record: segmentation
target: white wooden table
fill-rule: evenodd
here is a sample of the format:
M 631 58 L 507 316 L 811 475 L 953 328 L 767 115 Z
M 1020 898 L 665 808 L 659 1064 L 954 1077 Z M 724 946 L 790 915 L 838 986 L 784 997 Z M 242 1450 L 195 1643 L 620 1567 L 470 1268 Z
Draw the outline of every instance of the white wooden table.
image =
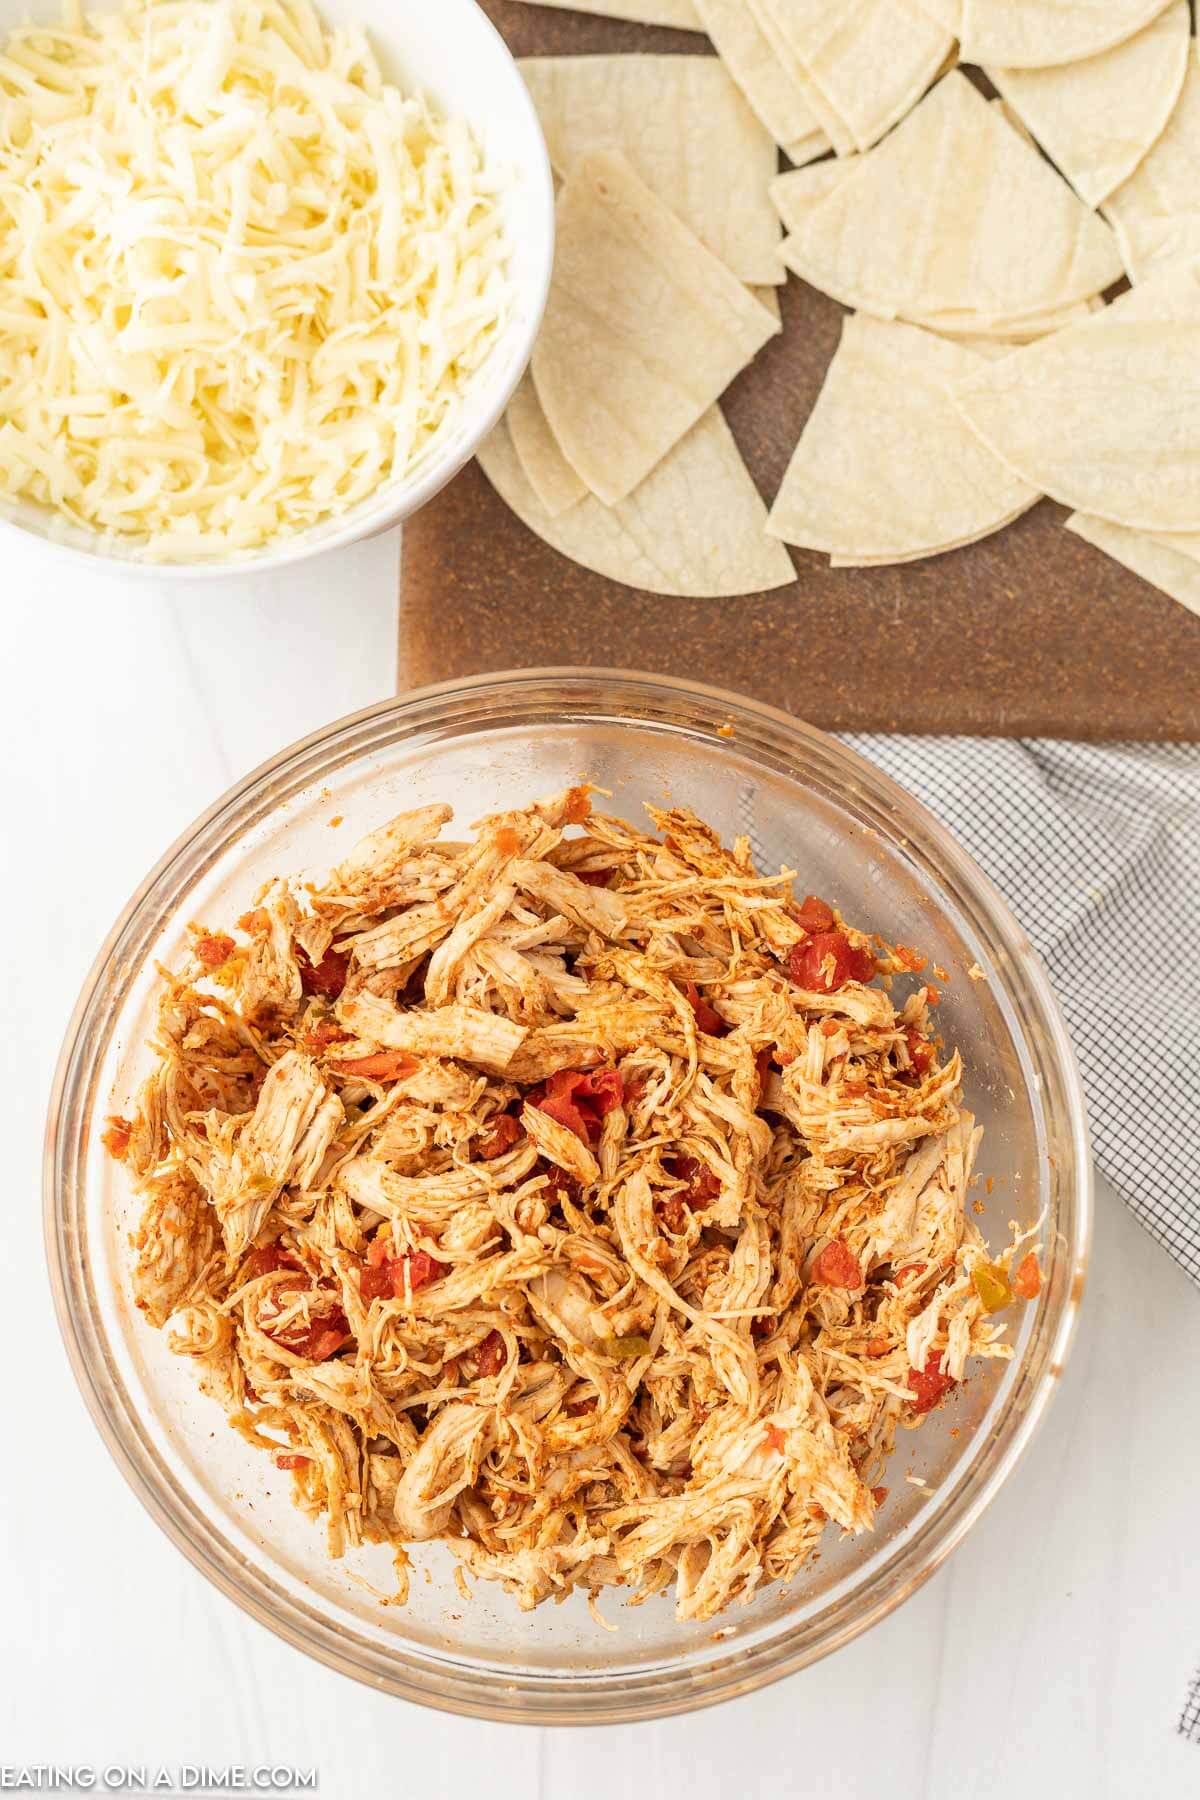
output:
M 0 1479 L 0 1763 L 289 1763 L 319 1767 L 322 1800 L 443 1795 L 453 1800 L 553 1800 L 878 1795 L 943 1800 L 1200 1796 L 1200 1751 L 1175 1735 L 1189 1670 L 1200 1660 L 1200 1456 L 1195 1397 L 1200 1357 L 1200 1296 L 1105 1190 L 1100 1197 L 1095 1265 L 1081 1337 L 1050 1420 L 1000 1500 L 946 1568 L 884 1625 L 825 1663 L 743 1702 L 659 1725 L 569 1734 L 459 1722 L 375 1695 L 308 1662 L 244 1617 L 203 1581 L 156 1530 L 110 1464 L 71 1381 L 50 1310 L 40 1237 L 39 1170 L 43 1106 L 62 1030 L 83 975 L 113 917 L 165 844 L 229 783 L 298 735 L 389 692 L 394 664 L 398 543 L 390 536 L 282 576 L 190 589 L 86 577 L 0 542 L 0 737 L 5 778 L 1 938 L 8 992 L 2 1043 L 5 1182 L 3 1475 Z

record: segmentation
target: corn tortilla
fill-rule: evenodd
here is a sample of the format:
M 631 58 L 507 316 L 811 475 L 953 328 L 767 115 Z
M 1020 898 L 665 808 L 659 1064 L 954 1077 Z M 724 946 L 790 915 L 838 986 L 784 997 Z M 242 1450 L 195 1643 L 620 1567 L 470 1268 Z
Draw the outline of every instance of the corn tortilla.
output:
M 962 0 L 961 54 L 964 61 L 1005 67 L 1038 68 L 1075 62 L 1097 55 L 1137 34 L 1169 4 L 1171 0 Z
M 922 327 L 963 342 L 978 340 L 996 345 L 1030 343 L 1104 308 L 1105 302 L 1101 296 L 1094 296 L 1088 300 L 1015 319 L 993 318 L 982 315 L 949 311 L 924 315 L 919 322 Z
M 960 330 L 958 321 L 951 319 L 939 321 L 935 317 L 921 322 L 924 328 L 935 330 L 961 344 L 993 354 L 1004 354 L 1013 347 L 1034 342 L 1094 313 L 1104 309 L 1105 303 L 1102 298 L 1097 297 L 1054 313 L 1038 315 L 1014 324 L 1001 322 L 986 328 L 982 325 L 971 332 Z
M 1131 176 L 1163 132 L 1179 98 L 1190 53 L 1190 14 L 1187 0 L 1175 0 L 1144 29 L 1117 46 L 1085 60 L 1061 66 L 1025 70 L 988 66 L 989 78 L 1086 203 L 1094 209 Z
M 769 312 L 777 324 L 781 324 L 782 316 L 779 287 L 774 285 L 757 286 L 751 285 L 749 290 L 754 298 Z
M 1104 211 L 1114 228 L 1126 270 L 1132 282 L 1140 282 L 1177 260 L 1185 260 L 1200 253 L 1200 65 L 1195 41 L 1192 42 L 1180 98 L 1162 134 L 1131 177 L 1105 201 Z
M 1015 508 L 1008 516 L 988 524 L 984 529 L 957 539 L 901 555 L 853 556 L 829 555 L 830 568 L 864 568 L 901 565 L 923 561 L 968 547 L 998 533 L 1023 515 L 1029 508 L 1026 503 Z
M 506 424 L 502 422 L 478 453 L 479 462 L 494 489 L 528 528 L 569 559 L 610 579 L 650 593 L 698 598 L 756 594 L 791 583 L 796 575 L 787 551 L 765 534 L 766 508 L 748 473 L 719 407 L 712 407 L 634 493 L 611 510 L 589 495 L 556 520 L 542 508 L 523 474 Z
M 627 497 L 707 410 L 780 325 L 749 291 L 637 177 L 623 157 L 598 150 L 577 161 L 559 196 L 557 253 L 550 297 L 533 358 L 533 377 L 546 419 L 565 456 L 597 496 L 610 506 Z
M 596 148 L 620 151 L 643 182 L 745 283 L 768 284 L 786 279 L 778 254 L 781 231 L 766 190 L 777 169 L 777 143 L 756 116 L 722 62 L 711 56 L 627 54 L 524 59 L 521 70 L 536 106 L 553 165 L 564 179 L 581 155 Z
M 952 35 L 917 8 L 913 0 L 762 0 L 795 64 L 848 128 L 858 150 L 866 150 L 913 107 L 937 75 L 954 44 Z
M 803 138 L 785 143 L 782 147 L 790 163 L 797 167 L 803 166 L 828 153 L 832 147 L 823 130 L 818 126 Z
M 745 0 L 770 50 L 784 69 L 790 83 L 799 90 L 823 132 L 838 155 L 850 155 L 855 149 L 854 137 L 848 126 L 815 85 L 793 52 L 781 18 L 786 13 L 788 0 Z
M 1178 266 L 1121 296 L 1101 312 L 983 368 L 953 388 L 955 402 L 978 436 L 1017 474 L 1064 504 L 1140 532 L 1191 533 L 1200 528 L 1200 262 Z
M 771 511 L 767 529 L 773 536 L 854 563 L 910 560 L 973 541 L 1011 521 L 1040 498 L 1037 488 L 1012 475 L 973 435 L 951 402 L 949 386 L 986 365 L 984 355 L 910 326 L 859 316 L 845 320 L 841 340 Z
M 858 159 L 852 156 L 842 159 L 829 159 L 777 176 L 769 188 L 769 195 L 788 233 L 797 233 L 811 214 L 855 167 Z
M 1112 232 L 957 70 L 950 72 L 879 146 L 859 157 L 853 169 L 799 223 L 784 246 L 784 261 L 808 282 L 847 305 L 881 316 L 921 320 L 935 314 L 975 314 L 992 322 L 1013 321 L 1055 311 L 1092 297 L 1121 277 L 1122 263 Z
M 1187 550 L 1179 548 L 1166 537 L 1154 537 L 1136 532 L 1096 517 L 1074 512 L 1066 521 L 1066 528 L 1085 540 L 1194 613 L 1200 616 L 1200 537 L 1193 538 Z
M 507 416 L 513 447 L 525 476 L 539 503 L 551 518 L 556 518 L 583 499 L 589 492 L 586 484 L 565 459 L 545 419 L 531 377 L 527 372 L 510 401 Z
M 695 0 L 697 12 L 721 60 L 774 141 L 784 148 L 792 162 L 799 165 L 832 147 L 802 90 L 793 80 L 770 46 L 747 0 Z
M 938 23 L 953 36 L 957 38 L 960 34 L 962 21 L 962 0 L 917 0 L 918 9 Z
M 703 29 L 692 0 L 522 0 L 528 4 L 538 4 L 564 10 L 570 10 L 647 25 L 657 25 L 695 30 Z
M 963 341 L 1002 344 L 1026 343 L 1052 332 L 1104 305 L 1099 297 L 1033 314 L 1020 319 L 1001 318 L 953 309 L 932 312 L 913 319 L 923 328 Z M 855 166 L 857 158 L 825 160 L 803 170 L 789 171 L 771 183 L 770 194 L 789 233 L 799 231 L 803 222 Z M 790 237 L 782 247 L 782 258 L 787 266 L 794 266 Z M 1028 141 L 1023 125 L 1007 120 L 1022 137 Z M 1007 105 L 1001 99 L 991 103 L 998 111 Z

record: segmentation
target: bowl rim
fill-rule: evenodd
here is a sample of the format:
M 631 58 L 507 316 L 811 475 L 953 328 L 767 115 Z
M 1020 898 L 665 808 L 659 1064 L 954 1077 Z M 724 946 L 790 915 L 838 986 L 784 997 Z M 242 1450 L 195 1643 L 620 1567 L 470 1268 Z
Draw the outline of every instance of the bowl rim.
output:
M 55 1313 L 71 1369 L 88 1411 L 124 1479 L 153 1519 L 193 1566 L 245 1613 L 295 1648 L 343 1675 L 435 1710 L 489 1721 L 547 1725 L 634 1723 L 698 1710 L 750 1693 L 825 1657 L 889 1615 L 940 1567 L 999 1493 L 1027 1449 L 1048 1410 L 1073 1343 L 1090 1254 L 1094 1206 L 1094 1176 L 1082 1083 L 1067 1029 L 1041 960 L 994 883 L 920 801 L 844 741 L 788 713 L 730 690 L 652 672 L 553 665 L 477 675 L 407 691 L 353 712 L 299 738 L 234 783 L 175 838 L 137 887 L 103 940 L 70 1016 L 54 1074 L 46 1121 L 42 1180 L 44 1241 Z M 275 1588 L 271 1605 L 239 1577 L 244 1560 L 189 1500 L 153 1480 L 153 1443 L 139 1418 L 140 1445 L 130 1444 L 107 1403 L 99 1375 L 105 1360 L 105 1337 L 68 1304 L 72 1245 L 58 1201 L 66 1188 L 59 1121 L 86 1023 L 97 1003 L 118 945 L 160 883 L 230 809 L 267 789 L 284 770 L 301 767 L 309 753 L 382 720 L 470 695 L 506 695 L 545 682 L 595 690 L 599 685 L 699 702 L 724 719 L 739 713 L 799 737 L 844 765 L 931 837 L 947 867 L 968 880 L 989 909 L 989 922 L 1029 983 L 1063 1088 L 1064 1117 L 1071 1144 L 1075 1230 L 1068 1248 L 1074 1278 L 1043 1355 L 1043 1370 L 999 1457 L 912 1574 L 857 1608 L 816 1645 L 791 1642 L 799 1626 L 752 1647 L 715 1648 L 703 1668 L 665 1666 L 614 1674 L 519 1672 L 446 1665 L 410 1646 L 386 1650 L 357 1638 L 358 1659 L 350 1653 L 351 1639 L 315 1607 Z M 201 1524 L 199 1536 L 184 1528 L 189 1513 Z
M 416 514 L 467 465 L 499 422 L 529 365 L 548 301 L 555 254 L 556 210 L 553 171 L 539 116 L 514 54 L 478 0 L 460 0 L 472 13 L 483 40 L 491 40 L 506 65 L 516 102 L 531 130 L 537 158 L 527 177 L 537 184 L 532 203 L 538 220 L 536 265 L 526 296 L 529 302 L 524 324 L 513 334 L 509 375 L 499 383 L 474 425 L 439 452 L 436 445 L 410 482 L 384 483 L 338 519 L 311 526 L 255 550 L 196 560 L 156 561 L 104 548 L 97 532 L 95 549 L 39 532 L 0 511 L 0 538 L 31 545 L 59 564 L 115 576 L 169 582 L 221 582 L 274 573 L 381 534 Z M 504 341 L 500 338 L 476 374 L 484 373 Z

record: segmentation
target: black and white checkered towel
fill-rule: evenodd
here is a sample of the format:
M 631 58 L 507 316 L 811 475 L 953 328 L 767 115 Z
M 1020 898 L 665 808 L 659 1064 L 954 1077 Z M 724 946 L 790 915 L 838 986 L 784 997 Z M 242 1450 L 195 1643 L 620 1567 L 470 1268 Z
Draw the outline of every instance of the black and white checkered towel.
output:
M 1144 1226 L 1200 1283 L 1200 746 L 1101 746 L 1046 740 L 927 739 L 855 736 L 847 741 L 925 803 L 996 882 L 1046 962 L 1076 1047 L 1086 1091 L 1096 1162 Z M 1200 1745 L 1200 1673 L 1196 1675 L 1178 1723 L 1181 1734 Z
M 846 740 L 926 804 L 997 884 L 1046 962 L 1073 1039 L 1085 1084 L 1096 1162 L 1146 1228 L 1200 1283 L 1200 835 L 1200 746 L 1099 746 L 1050 740 L 997 740 L 856 736 Z

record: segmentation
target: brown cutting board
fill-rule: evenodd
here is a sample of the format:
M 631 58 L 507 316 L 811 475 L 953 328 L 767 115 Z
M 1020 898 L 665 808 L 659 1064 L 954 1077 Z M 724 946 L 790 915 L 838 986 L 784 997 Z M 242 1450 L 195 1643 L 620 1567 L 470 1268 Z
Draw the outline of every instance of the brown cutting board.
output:
M 1044 501 L 1018 523 L 972 547 L 923 562 L 884 568 L 831 571 L 819 555 L 795 549 L 796 583 L 769 594 L 700 602 L 651 596 L 581 569 L 547 546 L 514 518 L 473 463 L 404 530 L 399 681 L 407 687 L 505 668 L 574 664 L 618 666 L 676 674 L 743 691 L 829 728 L 1115 738 L 1200 739 L 1200 619 L 1062 528 L 1065 510 Z M 783 296 L 784 329 L 724 395 L 726 415 L 764 497 L 772 499 L 835 348 L 844 309 L 791 277 Z M 693 53 L 709 49 L 706 38 L 506 0 L 482 0 L 516 55 L 641 50 Z

